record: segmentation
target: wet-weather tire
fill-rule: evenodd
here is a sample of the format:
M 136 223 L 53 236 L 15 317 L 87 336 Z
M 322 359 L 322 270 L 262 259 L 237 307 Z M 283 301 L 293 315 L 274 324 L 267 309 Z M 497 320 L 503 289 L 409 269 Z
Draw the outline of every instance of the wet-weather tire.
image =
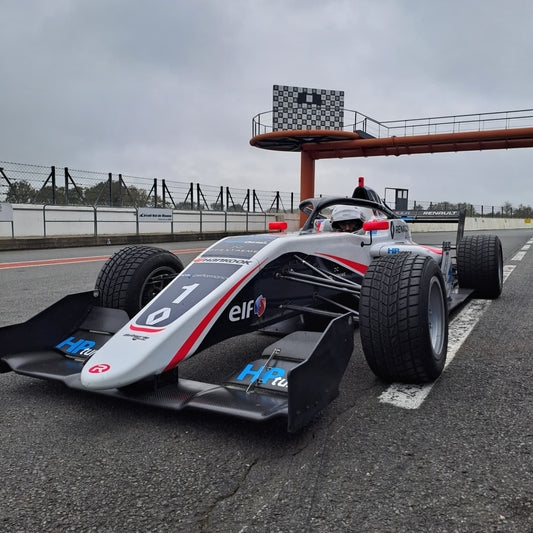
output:
M 183 268 L 181 260 L 169 251 L 151 246 L 128 246 L 118 251 L 108 259 L 98 274 L 96 285 L 99 295 L 99 304 L 103 306 L 125 310 L 131 318 L 169 284 Z
M 498 298 L 502 292 L 503 282 L 503 257 L 500 239 L 495 235 L 469 235 L 460 240 L 457 246 L 457 252 L 456 256 L 458 281 L 461 288 L 475 289 L 474 296 L 478 298 L 493 299 Z
M 421 383 L 433 381 L 442 373 L 446 359 L 448 336 L 448 310 L 443 276 L 436 262 L 430 257 L 404 253 L 376 258 L 369 266 L 363 280 L 359 307 L 360 319 L 360 334 L 364 355 L 372 371 L 381 379 L 388 382 Z

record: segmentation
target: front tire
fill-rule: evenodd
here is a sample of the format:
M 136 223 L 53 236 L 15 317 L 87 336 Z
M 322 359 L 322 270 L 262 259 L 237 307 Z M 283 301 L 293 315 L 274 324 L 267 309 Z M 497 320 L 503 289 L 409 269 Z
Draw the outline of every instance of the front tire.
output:
M 448 335 L 448 313 L 443 276 L 436 262 L 431 257 L 401 253 L 397 255 L 378 257 L 369 266 L 363 280 L 359 307 L 361 340 L 365 357 L 372 371 L 380 378 L 389 382 L 423 383 L 436 379 L 443 371 L 446 358 Z
M 101 306 L 125 310 L 131 318 L 170 283 L 183 268 L 181 260 L 169 251 L 151 246 L 127 246 L 114 254 L 107 260 L 98 275 L 95 288 L 99 291 L 99 302 Z

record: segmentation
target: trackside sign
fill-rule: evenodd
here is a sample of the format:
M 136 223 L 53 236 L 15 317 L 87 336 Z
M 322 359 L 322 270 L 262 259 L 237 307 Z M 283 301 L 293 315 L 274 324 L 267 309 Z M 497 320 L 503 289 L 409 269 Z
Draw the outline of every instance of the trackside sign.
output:
M 138 208 L 138 217 L 140 221 L 145 222 L 171 222 L 173 217 L 172 209 L 153 208 Z
M 0 222 L 12 222 L 13 220 L 13 210 L 11 204 L 5 203 L 0 203 Z

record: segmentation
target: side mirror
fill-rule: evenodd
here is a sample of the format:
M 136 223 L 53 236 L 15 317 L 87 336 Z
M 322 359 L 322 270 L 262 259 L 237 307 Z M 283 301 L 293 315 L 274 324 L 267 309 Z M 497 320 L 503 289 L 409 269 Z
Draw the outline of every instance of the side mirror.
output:
M 269 222 L 268 229 L 270 230 L 285 231 L 287 228 L 287 222 L 285 221 L 282 221 L 278 222 Z
M 374 221 L 364 222 L 363 227 L 364 232 L 368 231 L 385 230 L 389 229 L 389 221 L 387 220 L 381 220 L 377 221 L 378 220 Z
M 369 243 L 362 242 L 360 246 L 368 246 L 372 245 L 372 232 L 379 230 L 385 230 L 389 229 L 389 220 L 375 220 L 363 223 L 363 230 L 370 233 L 370 239 Z

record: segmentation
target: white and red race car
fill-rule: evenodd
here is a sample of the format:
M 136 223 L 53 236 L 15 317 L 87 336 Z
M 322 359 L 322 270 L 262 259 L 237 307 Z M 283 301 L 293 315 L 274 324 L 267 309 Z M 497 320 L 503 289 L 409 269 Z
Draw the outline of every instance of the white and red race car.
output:
M 353 351 L 354 332 L 359 328 L 364 355 L 373 372 L 383 380 L 418 383 L 434 380 L 441 374 L 446 360 L 449 312 L 470 296 L 494 299 L 501 294 L 503 263 L 500 239 L 488 234 L 463 237 L 463 225 L 459 223 L 457 246 L 446 243 L 438 249 L 413 243 L 407 220 L 385 206 L 371 189 L 360 185 L 352 198 L 320 198 L 303 201 L 299 208 L 309 216 L 301 230 L 292 234 L 285 231 L 256 235 L 229 236 L 210 246 L 184 269 L 178 257 L 168 251 L 148 246 L 127 246 L 112 256 L 99 273 L 95 290 L 67 296 L 28 321 L 0 329 L 0 371 L 60 381 L 70 387 L 172 409 L 200 409 L 258 421 L 283 416 L 288 418 L 288 431 L 297 431 L 338 395 L 338 387 Z M 222 383 L 206 383 L 183 378 L 180 374 L 180 363 L 215 343 L 259 329 L 277 337 L 261 354 L 252 354 L 246 365 L 231 369 Z M 335 206 L 357 206 L 365 215 L 364 228 L 354 233 L 332 231 L 330 218 Z

